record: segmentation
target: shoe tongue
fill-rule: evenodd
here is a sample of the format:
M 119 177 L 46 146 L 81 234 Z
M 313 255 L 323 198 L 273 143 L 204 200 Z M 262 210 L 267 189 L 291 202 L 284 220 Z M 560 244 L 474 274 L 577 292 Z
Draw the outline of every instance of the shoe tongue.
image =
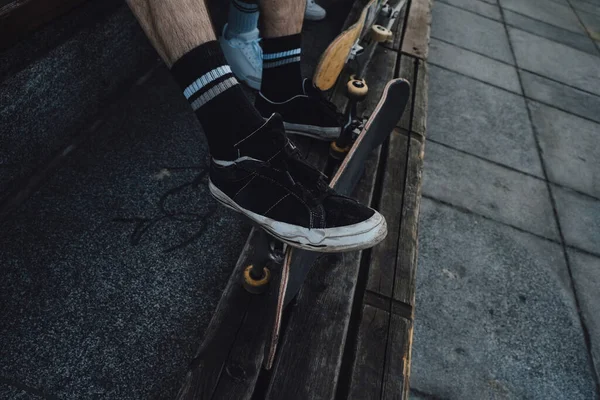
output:
M 240 142 L 235 147 L 243 157 L 245 155 L 264 161 L 268 160 L 279 151 L 284 148 L 287 142 L 282 117 L 278 114 L 273 114 L 262 126 Z

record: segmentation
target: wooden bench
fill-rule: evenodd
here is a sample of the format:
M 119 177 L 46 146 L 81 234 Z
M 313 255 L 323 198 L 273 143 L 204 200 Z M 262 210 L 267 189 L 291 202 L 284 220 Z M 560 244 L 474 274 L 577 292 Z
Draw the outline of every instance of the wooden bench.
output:
M 402 77 L 410 81 L 413 89 L 411 102 L 400 123 L 387 142 L 370 157 L 364 174 L 354 194 L 357 199 L 380 210 L 387 219 L 389 232 L 385 242 L 370 250 L 322 256 L 314 266 L 294 304 L 286 310 L 278 351 L 273 369 L 267 372 L 261 368 L 277 287 L 261 295 L 248 294 L 241 286 L 242 272 L 254 252 L 249 243 L 245 246 L 224 292 L 179 394 L 179 399 L 334 399 L 406 398 L 408 394 L 415 294 L 414 289 L 417 254 L 417 232 L 427 104 L 427 50 L 429 38 L 430 0 L 410 0 L 396 26 L 394 43 L 378 47 L 368 66 L 367 81 L 371 89 L 368 99 L 359 105 L 365 115 L 373 109 L 386 82 L 395 77 Z M 301 138 L 298 143 L 312 163 L 323 166 L 328 145 Z M 346 101 L 339 84 L 331 98 L 339 107 L 345 107 Z M 351 13 L 361 8 L 359 0 Z

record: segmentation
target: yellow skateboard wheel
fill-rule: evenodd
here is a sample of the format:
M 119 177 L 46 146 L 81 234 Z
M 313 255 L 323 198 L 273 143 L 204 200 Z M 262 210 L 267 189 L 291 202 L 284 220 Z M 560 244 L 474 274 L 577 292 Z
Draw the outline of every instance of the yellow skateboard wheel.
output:
M 351 146 L 341 147 L 340 148 L 334 140 L 330 145 L 330 154 L 333 158 L 341 161 L 350 150 Z
M 260 294 L 265 292 L 267 288 L 271 278 L 271 274 L 270 270 L 266 267 L 263 268 L 263 275 L 258 279 L 254 279 L 251 274 L 251 271 L 254 265 L 249 265 L 244 269 L 243 280 L 243 285 L 246 290 L 250 293 L 255 294 Z
M 365 81 L 360 79 L 349 79 L 347 86 L 347 92 L 349 97 L 353 99 L 362 99 L 367 95 L 368 91 L 368 87 Z
M 392 35 L 392 31 L 380 25 L 373 25 L 371 28 L 371 36 L 374 41 L 381 43 L 391 39 Z

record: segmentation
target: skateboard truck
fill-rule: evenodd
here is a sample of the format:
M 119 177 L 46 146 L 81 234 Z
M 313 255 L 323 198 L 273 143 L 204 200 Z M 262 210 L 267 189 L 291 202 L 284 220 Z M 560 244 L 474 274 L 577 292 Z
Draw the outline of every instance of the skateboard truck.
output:
M 354 44 L 350 52 L 349 60 L 352 60 L 359 56 L 364 52 L 364 48 L 357 43 L 355 44 Z
M 346 95 L 349 99 L 349 103 L 344 117 L 346 122 L 339 137 L 330 144 L 330 153 L 331 157 L 337 160 L 343 159 L 350 149 L 354 140 L 357 135 L 355 131 L 357 131 L 359 127 L 360 121 L 357 120 L 357 104 L 367 96 L 368 92 L 368 87 L 364 79 L 359 79 L 354 76 L 351 76 L 347 84 L 347 90 Z
M 344 116 L 346 123 L 343 127 L 340 136 L 330 144 L 330 153 L 331 157 L 337 160 L 343 159 L 352 146 L 354 139 L 357 135 L 355 131 L 358 131 L 357 112 L 357 104 L 367 96 L 368 92 L 368 87 L 363 77 L 366 69 L 366 63 L 361 63 L 357 57 L 359 64 L 358 75 L 352 75 L 348 82 L 346 95 L 349 99 L 349 103 Z M 373 53 L 377 44 L 389 40 L 392 36 L 390 29 L 380 25 L 373 25 L 370 32 L 372 40 L 367 49 L 367 51 L 363 51 L 362 46 L 360 53 L 356 53 L 357 56 L 366 55 L 368 59 Z

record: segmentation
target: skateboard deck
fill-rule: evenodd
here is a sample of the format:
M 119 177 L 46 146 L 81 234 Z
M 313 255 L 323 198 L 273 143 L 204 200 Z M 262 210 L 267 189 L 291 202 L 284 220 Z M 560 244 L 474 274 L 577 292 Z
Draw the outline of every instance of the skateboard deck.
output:
M 324 91 L 330 89 L 334 85 L 349 57 L 353 47 L 359 40 L 364 28 L 370 26 L 374 21 L 377 13 L 377 9 L 381 3 L 381 0 L 370 0 L 363 9 L 357 21 L 338 35 L 322 54 L 313 76 L 313 81 L 318 88 Z
M 391 133 L 401 118 L 410 96 L 410 85 L 405 79 L 394 79 L 387 84 L 377 105 L 330 182 L 330 186 L 342 195 L 350 195 L 361 177 L 367 158 Z M 299 291 L 312 266 L 321 254 L 288 246 L 285 251 L 280 277 L 276 308 L 265 360 L 265 368 L 270 369 L 273 362 L 278 341 L 282 315 L 285 307 L 296 295 Z

